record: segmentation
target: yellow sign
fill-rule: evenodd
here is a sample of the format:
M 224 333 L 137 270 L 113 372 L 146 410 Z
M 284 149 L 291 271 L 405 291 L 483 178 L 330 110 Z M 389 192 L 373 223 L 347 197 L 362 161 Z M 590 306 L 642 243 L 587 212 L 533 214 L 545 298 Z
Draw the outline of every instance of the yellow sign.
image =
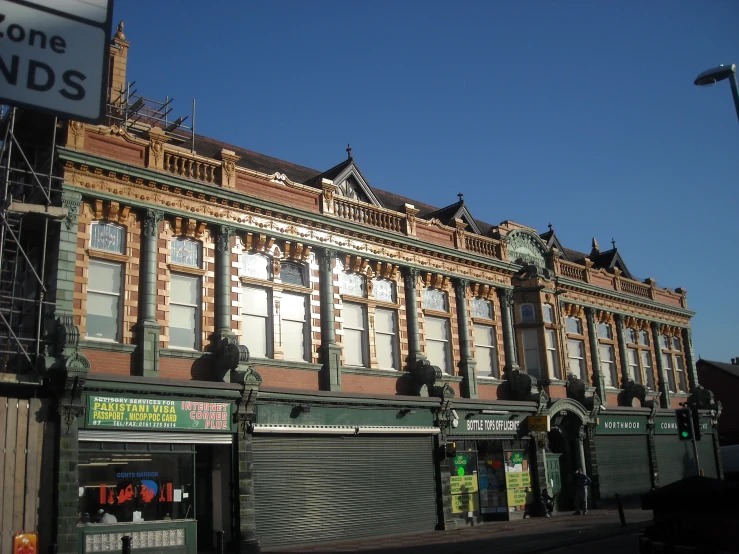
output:
M 477 475 L 468 475 L 464 476 L 450 476 L 451 492 L 452 495 L 457 495 L 475 492 L 479 491 Z
M 479 498 L 477 492 L 469 494 L 452 495 L 452 509 L 453 513 L 479 512 Z
M 549 416 L 528 416 L 528 430 L 531 432 L 550 432 L 550 420 Z
M 506 484 L 507 489 L 526 488 L 531 486 L 531 477 L 529 472 L 509 472 L 505 474 Z
M 507 493 L 508 507 L 520 507 L 524 506 L 527 502 L 527 498 L 530 493 L 525 489 L 512 489 L 508 488 Z

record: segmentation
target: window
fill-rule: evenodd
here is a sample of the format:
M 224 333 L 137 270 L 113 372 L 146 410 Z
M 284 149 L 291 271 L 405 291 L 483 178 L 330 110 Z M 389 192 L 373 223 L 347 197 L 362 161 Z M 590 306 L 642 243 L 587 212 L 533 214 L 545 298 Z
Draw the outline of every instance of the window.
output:
M 660 335 L 660 340 L 662 344 L 662 348 L 668 350 L 672 349 L 671 348 L 671 344 L 670 337 L 666 335 Z
M 174 238 L 171 242 L 170 252 L 171 256 L 171 262 L 174 264 L 193 267 L 200 267 L 200 242 L 186 238 Z
M 566 329 L 567 333 L 582 335 L 583 333 L 582 324 L 580 319 L 575 317 L 566 317 Z
M 605 339 L 612 340 L 613 338 L 612 328 L 610 324 L 606 323 L 599 323 L 597 326 L 597 334 L 599 338 Z
M 170 282 L 170 308 L 169 319 L 170 323 L 169 336 L 169 345 L 177 348 L 198 349 L 197 337 L 198 333 L 198 315 L 199 277 L 176 274 L 172 274 Z
M 475 318 L 486 319 L 490 320 L 494 319 L 493 308 L 492 303 L 488 300 L 482 298 L 476 297 L 471 298 L 472 317 Z
M 615 387 L 619 387 L 619 382 L 616 370 L 614 355 L 614 347 L 609 344 L 599 344 L 600 360 L 600 367 L 606 386 Z
M 396 302 L 395 293 L 395 289 L 394 282 L 386 279 L 373 279 L 373 296 L 375 300 L 391 303 Z
M 476 366 L 478 376 L 493 377 L 498 377 L 498 369 L 497 358 L 495 350 L 495 327 L 488 325 L 474 324 L 473 328 Z
M 88 272 L 86 327 L 88 338 L 103 340 L 116 341 L 120 340 L 120 313 L 123 265 L 119 263 L 90 260 Z
M 645 346 L 650 346 L 650 341 L 649 334 L 647 331 L 643 330 L 639 332 L 639 344 Z
M 685 374 L 685 369 L 682 356 L 676 354 L 675 359 L 675 367 L 677 374 L 678 379 L 677 383 L 680 391 L 687 392 L 687 384 Z
M 681 342 L 679 336 L 660 335 L 660 342 L 663 347 L 663 356 L 664 366 L 671 392 L 688 392 L 688 388 L 686 379 L 683 355 L 681 347 Z
M 365 334 L 366 329 L 365 322 L 365 307 L 359 304 L 345 303 L 343 305 L 344 333 L 344 359 L 346 365 L 355 366 L 366 366 L 365 353 L 366 349 Z
M 339 275 L 339 280 L 340 292 L 343 294 L 359 297 L 366 297 L 366 281 L 363 275 L 356 273 L 351 273 L 341 272 Z
M 637 335 L 635 330 L 630 328 L 625 328 L 624 333 L 625 341 L 630 344 L 637 344 Z
M 535 319 L 534 306 L 531 304 L 522 304 L 520 308 L 521 318 L 521 323 L 534 323 Z
M 304 276 L 304 268 L 300 265 L 292 263 L 286 263 L 281 266 L 280 275 L 280 280 L 284 283 L 302 286 L 306 286 Z
M 655 382 L 652 363 L 652 357 L 651 352 L 645 350 L 641 350 L 642 358 L 642 367 L 644 372 L 646 384 L 647 388 L 651 390 L 655 390 Z
M 541 368 L 538 343 L 537 329 L 522 329 L 522 339 L 524 350 L 524 358 L 526 373 L 535 377 L 541 377 Z
M 638 350 L 635 348 L 627 348 L 628 370 L 628 377 L 638 384 L 643 384 L 643 381 L 639 364 L 639 359 Z
M 122 254 L 126 251 L 124 242 L 125 236 L 125 229 L 121 226 L 110 223 L 100 222 L 92 222 L 91 229 L 91 233 L 90 248 Z
M 271 279 L 270 263 L 268 259 L 264 256 L 256 254 L 244 254 L 242 257 L 242 274 L 246 276 L 258 279 L 269 280 Z
M 270 322 L 271 304 L 270 295 L 268 289 L 244 286 L 242 290 L 242 342 L 249 350 L 250 356 L 260 358 L 271 357 L 272 334 Z
M 664 364 L 664 368 L 667 375 L 668 383 L 668 387 L 670 392 L 676 392 L 675 377 L 673 370 L 672 356 L 668 354 L 663 356 Z
M 682 350 L 681 349 L 681 342 L 679 338 L 673 335 L 672 340 L 672 349 L 678 351 Z
M 282 347 L 284 359 L 296 361 L 305 361 L 307 356 L 307 342 L 306 338 L 307 328 L 307 311 L 306 307 L 307 301 L 307 296 L 299 294 L 295 294 L 283 292 L 281 302 L 281 312 L 280 310 L 281 322 Z
M 379 368 L 384 369 L 398 369 L 397 340 L 396 317 L 395 310 L 380 308 L 375 308 L 375 338 L 376 356 Z
M 585 355 L 584 342 L 580 340 L 570 339 L 568 341 L 569 366 L 570 372 L 580 379 L 587 381 L 585 369 Z
M 445 292 L 437 289 L 425 288 L 422 294 L 424 308 L 436 311 L 447 311 L 447 297 Z
M 549 377 L 554 379 L 559 378 L 560 373 L 558 352 L 557 351 L 557 346 L 556 333 L 554 329 L 545 328 L 545 341 L 547 352 L 547 361 L 549 369 Z
M 449 321 L 445 319 L 441 318 L 426 316 L 425 323 L 427 354 L 428 359 L 431 364 L 437 366 L 445 373 L 451 374 L 452 370 L 451 356 L 449 336 Z
M 543 304 L 543 318 L 545 323 L 555 324 L 555 314 L 553 306 L 550 304 Z

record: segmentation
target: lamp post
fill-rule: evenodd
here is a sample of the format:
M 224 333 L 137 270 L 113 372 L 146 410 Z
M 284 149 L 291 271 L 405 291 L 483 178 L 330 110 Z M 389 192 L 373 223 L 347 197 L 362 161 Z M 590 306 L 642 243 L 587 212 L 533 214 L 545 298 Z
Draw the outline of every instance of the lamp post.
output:
M 738 119 L 739 117 L 739 85 L 737 84 L 736 65 L 733 64 L 729 65 L 721 65 L 703 72 L 696 77 L 694 84 L 698 86 L 708 86 L 728 78 L 729 79 Z

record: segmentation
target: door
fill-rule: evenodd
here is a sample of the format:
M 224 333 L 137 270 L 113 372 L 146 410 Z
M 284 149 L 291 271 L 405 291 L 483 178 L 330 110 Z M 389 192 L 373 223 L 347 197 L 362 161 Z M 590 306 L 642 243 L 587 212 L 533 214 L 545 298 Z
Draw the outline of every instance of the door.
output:
M 256 435 L 253 442 L 256 518 L 256 535 L 264 547 L 269 548 L 433 530 L 437 523 L 436 488 L 432 442 L 431 436 L 272 436 Z
M 603 436 L 595 436 L 595 447 L 598 471 L 598 480 L 601 500 L 605 501 L 614 500 L 617 493 L 625 502 L 630 498 L 635 501 L 651 490 L 652 480 L 648 452 L 648 440 L 645 435 Z
M 547 487 L 550 496 L 557 496 L 561 492 L 562 486 L 560 467 L 560 454 L 548 453 L 546 454 L 547 478 Z
M 681 441 L 676 435 L 656 435 L 654 438 L 657 457 L 657 468 L 660 488 L 671 483 L 692 475 L 697 475 L 691 441 Z
M 197 550 L 200 552 L 206 552 L 212 550 L 213 546 L 213 536 L 212 521 L 210 516 L 211 512 L 212 482 L 210 471 L 211 465 L 210 466 L 211 448 L 207 445 L 196 445 L 195 493 L 195 504 L 197 524 Z

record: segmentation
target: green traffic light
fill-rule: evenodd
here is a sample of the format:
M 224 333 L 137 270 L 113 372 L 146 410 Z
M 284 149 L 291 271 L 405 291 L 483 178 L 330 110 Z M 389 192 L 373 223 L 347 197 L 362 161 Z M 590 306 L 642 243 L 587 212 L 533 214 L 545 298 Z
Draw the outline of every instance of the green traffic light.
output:
M 681 435 L 683 438 L 688 438 L 689 435 L 687 431 L 683 431 L 682 430 Z

